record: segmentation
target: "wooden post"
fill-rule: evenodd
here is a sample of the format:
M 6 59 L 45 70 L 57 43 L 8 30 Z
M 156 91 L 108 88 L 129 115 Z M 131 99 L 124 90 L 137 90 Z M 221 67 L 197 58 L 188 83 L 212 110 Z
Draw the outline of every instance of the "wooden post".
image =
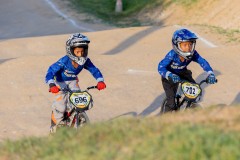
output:
M 122 4 L 122 0 L 116 0 L 115 12 L 119 13 L 122 12 L 123 9 Z

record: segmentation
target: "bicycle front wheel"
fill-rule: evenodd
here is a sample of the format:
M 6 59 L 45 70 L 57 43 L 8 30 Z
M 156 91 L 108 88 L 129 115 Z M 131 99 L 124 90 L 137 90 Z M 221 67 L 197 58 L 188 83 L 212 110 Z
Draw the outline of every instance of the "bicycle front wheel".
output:
M 204 109 L 203 106 L 197 103 L 192 103 L 190 106 L 190 108 L 195 109 Z
M 90 123 L 90 121 L 86 113 L 84 112 L 82 112 L 77 115 L 77 119 L 76 124 L 77 122 L 77 128 L 81 127 L 89 123 Z

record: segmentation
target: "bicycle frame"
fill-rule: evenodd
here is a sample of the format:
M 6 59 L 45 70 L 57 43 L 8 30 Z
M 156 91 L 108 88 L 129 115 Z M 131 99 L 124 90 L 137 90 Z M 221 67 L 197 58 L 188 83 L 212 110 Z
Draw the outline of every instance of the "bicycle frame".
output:
M 198 101 L 199 103 L 202 93 L 201 85 L 204 83 L 207 83 L 207 79 L 206 79 L 204 80 L 203 80 L 199 83 L 192 83 L 188 81 L 184 80 L 183 80 L 180 82 L 179 83 L 177 91 L 175 97 L 175 110 L 184 110 L 187 108 L 193 107 L 195 104 L 195 107 Z M 160 114 L 165 112 L 165 106 L 167 102 L 167 99 L 165 98 L 161 106 Z M 181 96 L 184 95 L 183 97 Z M 216 81 L 217 83 L 217 80 Z
M 177 110 L 181 109 L 182 105 L 183 106 L 185 102 L 186 104 L 186 105 L 184 109 L 191 107 L 192 103 L 200 101 L 200 100 L 202 93 L 201 85 L 204 83 L 207 83 L 207 80 L 203 80 L 199 83 L 194 83 L 184 80 L 182 80 L 179 84 L 175 99 L 175 103 L 176 103 Z M 189 86 L 185 87 L 186 89 L 187 87 L 187 91 L 184 91 L 184 86 L 182 85 L 186 84 Z M 182 100 L 181 101 L 182 95 L 181 97 L 182 93 L 184 96 Z M 187 92 L 191 93 L 191 95 L 187 93 Z
M 76 91 L 76 92 L 69 89 L 68 85 L 66 88 L 59 89 L 62 91 L 68 94 L 69 101 L 67 105 L 67 111 L 65 112 L 64 117 L 61 122 L 63 123 L 62 125 L 70 127 L 78 128 L 80 126 L 84 123 L 89 123 L 89 119 L 86 113 L 85 112 L 93 107 L 93 101 L 92 97 L 88 92 L 88 90 L 97 88 L 96 86 L 92 86 L 83 91 Z M 80 122 L 81 120 L 81 124 Z M 82 120 L 83 119 L 85 120 Z

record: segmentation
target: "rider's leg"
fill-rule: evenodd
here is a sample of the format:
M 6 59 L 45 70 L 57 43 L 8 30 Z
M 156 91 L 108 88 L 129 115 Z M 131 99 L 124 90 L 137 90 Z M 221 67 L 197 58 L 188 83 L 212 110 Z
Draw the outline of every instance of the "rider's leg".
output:
M 56 131 L 56 124 L 57 124 L 62 120 L 64 112 L 65 112 L 65 110 L 66 102 L 65 104 L 66 98 L 67 97 L 64 93 L 60 92 L 56 94 L 55 95 L 55 100 L 52 106 L 51 124 L 50 129 L 50 133 L 55 133 Z
M 80 86 L 79 88 L 78 80 L 73 80 L 75 81 L 68 81 L 68 85 L 70 89 L 70 90 L 75 91 L 80 91 Z
M 177 91 L 178 85 L 177 83 L 173 83 L 173 82 L 166 79 L 167 78 L 162 78 L 162 83 L 164 90 L 166 94 L 167 101 L 165 107 L 164 109 L 163 107 L 163 113 L 172 111 L 176 109 L 175 102 L 175 96 Z
M 179 73 L 179 75 L 181 78 L 182 79 L 186 80 L 193 83 L 196 83 L 192 76 L 192 74 L 191 70 L 186 69 L 186 70 L 183 71 Z
M 190 81 L 188 82 L 196 83 L 192 76 L 192 74 L 191 70 L 187 70 L 189 69 L 185 70 L 179 73 L 180 77 L 184 79 Z M 193 101 L 192 104 L 193 106 L 197 106 L 197 102 Z
M 55 94 L 55 100 L 52 106 L 52 112 L 51 121 L 51 125 L 50 130 L 63 119 L 65 111 L 66 111 L 66 107 L 68 102 L 68 98 L 67 93 L 60 91 L 59 93 Z M 60 88 L 64 88 L 68 85 L 71 90 L 80 90 L 77 80 L 73 80 L 75 81 L 58 82 L 56 82 L 57 84 Z
M 59 93 L 55 94 L 55 100 L 52 106 L 52 111 L 51 122 L 54 122 L 50 125 L 53 126 L 57 124 L 62 120 L 65 110 L 66 110 L 67 96 L 66 94 L 60 91 Z

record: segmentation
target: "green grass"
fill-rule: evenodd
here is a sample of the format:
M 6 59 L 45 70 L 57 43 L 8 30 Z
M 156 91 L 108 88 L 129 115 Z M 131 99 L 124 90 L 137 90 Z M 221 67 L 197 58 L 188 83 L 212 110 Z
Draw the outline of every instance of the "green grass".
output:
M 115 13 L 115 5 L 116 1 L 114 0 L 71 0 L 72 4 L 73 7 L 80 12 L 85 12 L 95 16 L 101 19 L 107 23 L 121 27 L 128 26 L 137 26 L 141 25 L 137 18 L 135 18 L 135 15 L 140 11 L 145 8 L 150 8 L 157 5 L 161 5 L 163 1 L 164 0 L 123 0 L 123 12 L 119 13 Z
M 171 4 L 174 3 L 185 6 L 190 6 L 195 3 L 199 1 L 197 0 L 122 0 L 123 7 L 123 11 L 120 13 L 116 13 L 115 10 L 115 6 L 116 0 L 71 0 L 72 7 L 76 9 L 79 12 L 84 12 L 92 15 L 98 18 L 103 20 L 106 23 L 120 27 L 138 26 L 142 26 L 140 20 L 136 16 L 139 12 L 144 11 L 142 12 L 147 12 L 159 6 L 162 6 L 162 8 L 165 8 Z
M 240 29 L 225 29 L 221 27 L 208 25 L 200 24 L 195 24 L 195 26 L 198 26 L 203 27 L 209 29 L 210 32 L 215 33 L 221 35 L 224 39 L 225 42 L 228 43 L 234 42 L 239 43 L 240 41 Z
M 138 118 L 123 118 L 112 121 L 93 124 L 85 127 L 79 131 L 62 129 L 54 136 L 50 137 L 34 138 L 27 138 L 16 141 L 6 141 L 0 145 L 0 158 L 18 159 L 51 160 L 55 159 L 62 160 L 68 159 L 95 160 L 148 160 L 162 159 L 167 160 L 185 159 L 194 160 L 198 159 L 221 160 L 231 160 L 240 159 L 240 154 L 239 150 L 240 146 L 240 136 L 238 132 L 230 129 L 219 127 L 223 123 L 230 123 L 226 120 L 220 121 L 222 120 L 213 121 L 218 116 L 211 116 L 212 119 L 204 118 L 204 122 L 190 121 L 181 121 L 177 120 L 180 117 L 188 117 L 199 112 L 197 111 L 188 113 L 171 115 L 165 115 L 162 117 Z M 236 119 L 233 119 L 234 123 L 239 124 L 239 113 L 239 108 L 237 108 L 231 118 L 236 117 Z M 217 111 L 212 109 L 199 114 L 205 116 L 208 111 L 210 116 Z M 172 117 L 177 117 L 174 123 Z M 195 115 L 194 118 L 199 119 Z

